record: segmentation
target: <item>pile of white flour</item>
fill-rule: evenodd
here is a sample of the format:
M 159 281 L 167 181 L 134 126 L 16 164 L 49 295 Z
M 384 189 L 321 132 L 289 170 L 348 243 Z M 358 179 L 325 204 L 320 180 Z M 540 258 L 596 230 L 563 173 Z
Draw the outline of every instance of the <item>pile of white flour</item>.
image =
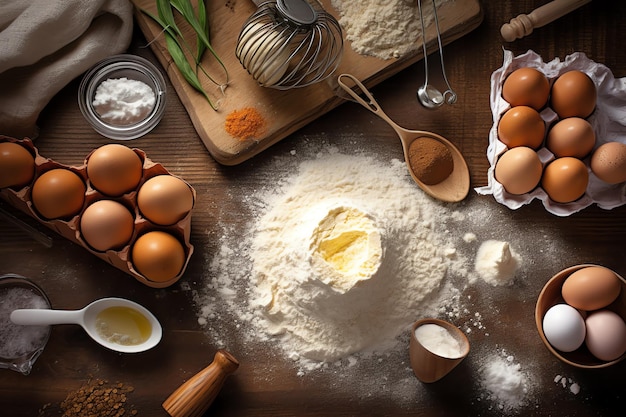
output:
M 401 58 L 416 50 L 421 44 L 421 25 L 416 0 L 332 0 L 332 4 L 341 16 L 339 21 L 353 50 L 362 55 L 371 55 L 382 59 Z M 432 0 L 422 0 L 422 7 L 425 28 L 429 26 L 434 20 Z M 445 0 L 436 0 L 435 4 L 438 8 Z
M 445 246 L 433 231 L 433 205 L 425 202 L 426 198 L 414 185 L 404 179 L 406 167 L 399 162 L 387 167 L 381 166 L 372 159 L 336 154 L 303 163 L 299 172 L 281 194 L 271 199 L 269 211 L 257 221 L 252 247 L 252 282 L 256 283 L 249 304 L 259 307 L 262 318 L 259 322 L 269 334 L 279 335 L 284 345 L 307 359 L 331 362 L 355 352 L 382 345 L 392 340 L 412 322 L 424 299 L 436 290 L 445 276 L 447 267 L 440 250 Z M 351 205 L 376 216 L 386 239 L 384 259 L 375 275 L 344 293 L 323 282 L 311 264 L 310 238 L 320 216 L 336 205 Z
M 347 357 L 353 353 L 380 352 L 397 344 L 397 337 L 409 329 L 416 319 L 435 314 L 443 299 L 451 299 L 446 290 L 447 276 L 463 276 L 468 272 L 462 268 L 468 261 L 460 258 L 441 226 L 449 212 L 445 206 L 425 195 L 410 178 L 405 163 L 399 160 L 384 164 L 371 157 L 345 154 L 331 151 L 301 162 L 295 175 L 282 179 L 278 186 L 256 193 L 249 205 L 255 212 L 248 233 L 225 238 L 211 265 L 211 273 L 214 277 L 208 288 L 209 294 L 217 291 L 223 299 L 213 304 L 214 296 L 202 299 L 201 323 L 211 323 L 218 306 L 226 305 L 236 317 L 246 323 L 247 334 L 257 340 L 274 340 L 287 356 L 297 361 L 302 369 L 309 369 Z M 336 206 L 349 206 L 374 216 L 381 232 L 384 249 L 383 259 L 376 273 L 345 291 L 325 283 L 312 261 L 311 235 L 325 212 Z

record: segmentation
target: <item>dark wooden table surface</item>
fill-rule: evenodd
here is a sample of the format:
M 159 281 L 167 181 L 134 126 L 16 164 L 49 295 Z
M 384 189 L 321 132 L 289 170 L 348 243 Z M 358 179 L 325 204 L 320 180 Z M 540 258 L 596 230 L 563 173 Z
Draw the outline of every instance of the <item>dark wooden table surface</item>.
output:
M 342 374 L 342 368 L 297 375 L 297 369 L 270 344 L 258 348 L 248 347 L 233 323 L 212 323 L 234 330 L 218 343 L 198 321 L 199 310 L 193 294 L 204 289 L 213 278 L 207 266 L 218 252 L 223 224 L 244 228 L 249 220 L 243 205 L 246 196 L 273 183 L 272 159 L 277 156 L 307 157 L 305 149 L 334 146 L 346 153 L 357 149 L 379 156 L 381 161 L 403 157 L 397 135 L 381 120 L 355 104 L 347 102 L 248 162 L 230 168 L 218 165 L 203 146 L 178 98 L 170 93 L 165 117 L 153 132 L 131 143 L 173 173 L 186 179 L 198 191 L 190 239 L 196 250 L 181 281 L 166 289 L 149 288 L 3 203 L 2 208 L 51 238 L 52 246 L 48 248 L 8 221 L 0 220 L 0 274 L 14 273 L 31 278 L 43 287 L 55 308 L 77 309 L 102 296 L 127 297 L 144 304 L 160 319 L 164 329 L 163 341 L 154 349 L 143 354 L 123 355 L 100 348 L 77 326 L 54 326 L 48 345 L 28 376 L 0 369 L 0 415 L 16 417 L 58 414 L 62 399 L 93 377 L 131 384 L 135 389 L 128 399 L 141 416 L 166 416 L 160 405 L 175 388 L 210 363 L 218 347 L 230 350 L 242 364 L 237 372 L 229 378 L 207 415 L 249 416 L 256 415 L 391 415 L 564 415 L 573 416 L 621 414 L 626 394 L 624 383 L 625 363 L 603 370 L 580 370 L 560 362 L 545 349 L 534 327 L 534 303 L 545 280 L 564 267 L 587 262 L 605 265 L 625 277 L 624 246 L 626 235 L 626 207 L 606 211 L 593 206 L 566 218 L 549 214 L 537 201 L 514 212 L 473 190 L 458 211 L 479 209 L 485 216 L 496 220 L 481 230 L 481 238 L 505 239 L 525 250 L 521 278 L 511 287 L 497 291 L 478 285 L 467 290 L 473 303 L 457 321 L 459 326 L 478 320 L 488 330 L 469 333 L 473 351 L 457 370 L 436 384 L 424 385 L 412 376 L 408 363 L 408 353 L 380 362 L 358 383 Z M 578 51 L 609 67 L 617 78 L 626 77 L 626 49 L 623 41 L 626 30 L 626 3 L 596 0 L 515 42 L 505 44 L 498 33 L 501 25 L 520 13 L 527 13 L 546 2 L 530 0 L 511 2 L 483 1 L 484 19 L 479 28 L 444 48 L 449 79 L 459 96 L 458 103 L 432 112 L 421 108 L 414 95 L 424 78 L 423 63 L 417 63 L 372 89 L 385 111 L 403 127 L 434 131 L 457 143 L 470 167 L 472 188 L 487 184 L 486 148 L 492 120 L 489 104 L 490 74 L 502 65 L 503 47 L 518 55 L 532 48 L 546 61 Z M 93 131 L 80 114 L 76 99 L 79 80 L 75 80 L 53 99 L 40 118 L 41 133 L 35 144 L 42 155 L 68 165 L 80 165 L 91 150 L 110 142 Z M 524 407 L 506 412 L 488 400 L 477 379 L 477 367 L 486 352 L 505 349 L 528 373 L 531 389 Z M 135 34 L 130 52 L 154 59 L 139 32 Z M 582 388 L 577 395 L 569 390 L 573 383 Z M 437 59 L 431 59 L 432 73 L 437 73 Z M 565 386 L 554 381 L 558 375 L 565 377 Z

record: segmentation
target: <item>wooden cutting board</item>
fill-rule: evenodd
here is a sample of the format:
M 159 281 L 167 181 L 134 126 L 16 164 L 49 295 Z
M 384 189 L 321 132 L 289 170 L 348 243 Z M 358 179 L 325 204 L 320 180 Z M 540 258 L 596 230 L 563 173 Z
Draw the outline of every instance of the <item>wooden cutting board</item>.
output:
M 335 77 L 331 76 L 328 80 L 308 87 L 282 91 L 259 86 L 241 65 L 234 53 L 238 36 L 244 22 L 257 8 L 251 0 L 213 0 L 206 2 L 211 30 L 212 45 L 224 63 L 229 72 L 229 84 L 223 95 L 207 81 L 202 83 L 214 99 L 219 101 L 219 111 L 213 110 L 202 96 L 189 86 L 172 62 L 166 47 L 161 27 L 139 10 L 144 9 L 157 16 L 155 0 L 132 0 L 135 6 L 136 21 L 171 81 L 198 134 L 215 160 L 224 165 L 236 165 L 254 156 L 342 103 Z M 359 79 L 369 88 L 423 58 L 421 42 L 413 55 L 397 59 L 383 60 L 375 57 L 360 55 L 353 51 L 349 42 L 344 40 L 344 54 L 336 74 L 351 73 Z M 447 44 L 470 32 L 482 22 L 482 15 L 479 0 L 453 0 L 444 3 L 438 10 L 439 20 L 443 43 Z M 226 116 L 232 112 L 247 107 L 255 107 L 268 122 L 264 137 L 251 140 L 240 140 L 229 135 L 224 128 Z M 223 75 L 208 53 L 203 64 L 210 74 Z M 339 13 L 332 7 L 331 0 L 321 0 L 324 9 L 339 19 Z M 437 37 L 433 24 L 427 28 L 426 39 L 430 42 Z M 185 38 L 194 39 L 194 32 L 189 28 Z

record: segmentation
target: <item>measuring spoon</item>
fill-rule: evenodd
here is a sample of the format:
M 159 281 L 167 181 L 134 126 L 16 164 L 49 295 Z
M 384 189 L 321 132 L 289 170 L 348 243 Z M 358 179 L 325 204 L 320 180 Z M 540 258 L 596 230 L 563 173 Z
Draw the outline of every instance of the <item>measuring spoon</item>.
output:
M 386 115 L 372 95 L 356 77 L 350 74 L 340 74 L 338 78 L 338 85 L 360 104 L 387 122 L 395 131 L 399 135 L 402 145 L 406 164 L 413 179 L 422 190 L 432 197 L 445 202 L 458 202 L 464 199 L 469 192 L 470 180 L 469 170 L 466 161 L 456 146 L 443 137 L 431 132 L 405 129 L 396 124 L 393 120 Z M 409 147 L 412 142 L 421 138 L 432 138 L 447 146 L 451 153 L 453 161 L 453 170 L 447 178 L 437 184 L 429 185 L 422 182 L 414 173 L 409 162 Z M 345 83 L 343 79 L 350 79 L 362 91 L 369 100 L 369 102 L 360 97 L 352 88 Z
M 425 35 L 425 27 L 423 14 L 421 6 L 421 0 L 417 0 L 421 24 L 423 49 L 425 69 L 425 80 L 423 85 L 418 88 L 417 95 L 419 102 L 425 107 L 431 109 L 435 109 L 446 103 L 451 105 L 457 102 L 457 95 L 452 89 L 448 81 L 446 74 L 443 55 L 443 49 L 435 1 L 433 0 L 432 3 L 438 43 L 442 74 L 447 87 L 446 91 L 442 93 L 441 91 L 429 84 L 428 65 L 428 58 Z
M 434 109 L 439 107 L 444 104 L 445 101 L 448 104 L 454 104 L 457 100 L 457 95 L 450 89 L 449 89 L 443 93 L 433 86 L 428 84 L 428 80 L 426 78 L 425 84 L 419 87 L 417 93 L 418 98 L 421 104 L 425 107 L 430 109 Z
M 144 307 L 132 301 L 120 298 L 104 298 L 95 301 L 80 310 L 23 309 L 14 310 L 10 316 L 11 321 L 18 325 L 38 325 L 77 324 L 81 326 L 91 338 L 103 346 L 112 350 L 124 353 L 136 353 L 146 351 L 157 345 L 162 337 L 162 327 L 154 315 Z M 135 332 L 140 332 L 142 337 L 138 341 L 125 339 L 124 329 L 129 329 Z M 102 328 L 101 323 L 105 323 L 108 328 Z M 122 333 L 118 332 L 122 329 Z

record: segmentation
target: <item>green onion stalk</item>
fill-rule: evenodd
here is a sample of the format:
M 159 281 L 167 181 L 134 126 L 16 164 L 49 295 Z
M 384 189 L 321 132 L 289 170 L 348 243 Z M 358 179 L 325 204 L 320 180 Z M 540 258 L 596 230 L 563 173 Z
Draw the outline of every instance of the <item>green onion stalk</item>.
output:
M 210 30 L 204 0 L 197 0 L 197 13 L 189 0 L 156 0 L 157 10 L 157 16 L 143 9 L 140 10 L 160 25 L 163 29 L 167 48 L 176 66 L 189 85 L 202 94 L 214 111 L 218 109 L 217 104 L 213 102 L 204 88 L 200 79 L 201 74 L 218 87 L 223 95 L 228 83 L 228 72 L 224 64 L 210 43 Z M 214 57 L 223 70 L 225 77 L 225 82 L 221 83 L 208 74 L 201 64 L 202 57 L 208 51 Z M 181 15 L 187 23 L 195 32 L 196 47 L 194 52 L 183 35 L 174 18 L 174 11 Z

